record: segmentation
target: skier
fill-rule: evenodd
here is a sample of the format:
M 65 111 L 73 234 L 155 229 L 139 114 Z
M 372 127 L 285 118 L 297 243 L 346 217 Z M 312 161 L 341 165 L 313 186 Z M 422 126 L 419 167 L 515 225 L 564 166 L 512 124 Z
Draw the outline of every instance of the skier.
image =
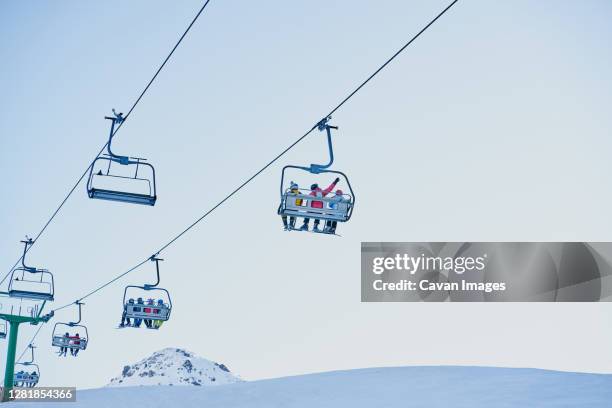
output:
M 36 371 L 34 371 L 28 376 L 29 383 L 28 381 L 27 385 L 29 388 L 33 388 L 36 384 L 38 381 L 38 375 Z
M 330 203 L 330 209 L 337 209 L 339 203 L 347 203 L 351 200 L 344 198 L 342 189 L 336 190 L 335 195 L 331 198 Z M 337 225 L 337 221 L 327 220 L 326 225 L 323 231 L 324 233 L 335 234 L 336 229 Z
M 71 348 L 71 355 L 75 357 L 77 356 L 79 350 L 80 344 L 80 338 L 79 333 L 76 333 L 74 337 L 71 337 L 71 341 L 72 345 L 76 346 L 75 348 Z
M 319 187 L 316 183 L 311 185 L 311 190 L 309 195 L 315 197 L 324 197 L 328 194 L 333 190 L 340 179 L 336 178 L 326 189 L 322 190 Z M 310 200 L 310 207 L 312 208 L 323 209 L 323 202 L 316 200 Z M 308 231 L 309 218 L 304 218 L 304 222 L 300 229 L 302 231 Z M 318 228 L 319 222 L 320 224 L 320 219 L 315 219 L 313 228 L 313 232 L 321 232 Z
M 295 228 L 296 217 L 291 216 L 288 224 L 287 220 L 287 216 L 283 214 L 282 219 L 285 231 L 289 231 Z M 298 184 L 292 181 L 290 187 L 289 194 L 296 195 L 300 194 Z M 295 202 L 295 206 L 301 206 L 303 201 L 302 199 L 296 197 Z M 286 198 L 289 199 L 294 199 L 292 198 Z
M 141 318 L 134 318 L 134 327 L 135 327 L 139 328 L 141 325 L 143 319 Z M 144 306 L 144 302 L 142 298 L 140 296 L 137 300 L 136 304 Z
M 23 370 L 20 371 L 16 374 L 17 379 L 23 380 L 25 374 Z M 15 381 L 14 384 L 17 387 L 19 387 L 23 386 L 23 381 Z
M 69 339 L 70 337 L 68 332 L 66 332 L 63 337 L 63 342 L 64 346 L 62 347 L 60 347 L 60 351 L 58 356 L 62 356 L 66 357 L 67 349 L 66 345 L 69 344 Z
M 159 319 L 156 319 L 152 321 L 152 328 L 157 329 L 159 329 L 163 323 L 163 320 Z M 160 310 L 166 307 L 162 299 L 158 299 L 157 302 L 157 306 Z
M 125 316 L 127 315 L 127 307 L 128 305 L 124 305 L 124 309 L 122 313 L 122 317 L 120 325 L 120 327 L 124 327 L 126 322 L 127 322 L 127 326 L 129 326 L 131 325 L 131 321 L 129 317 Z M 131 298 L 127 301 L 129 305 L 133 305 L 134 304 L 134 300 L 135 299 Z
M 147 301 L 147 306 L 153 306 L 150 308 L 145 308 L 145 313 L 151 313 L 152 315 L 152 307 L 155 305 L 154 300 L 155 299 L 149 298 Z M 150 319 L 144 319 L 144 322 L 147 328 L 152 328 L 152 320 Z

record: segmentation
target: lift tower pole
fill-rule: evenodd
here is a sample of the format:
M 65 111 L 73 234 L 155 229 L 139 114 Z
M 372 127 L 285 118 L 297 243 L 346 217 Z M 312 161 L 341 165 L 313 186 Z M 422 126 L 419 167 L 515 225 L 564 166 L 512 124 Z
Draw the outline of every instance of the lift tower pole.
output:
M 19 324 L 28 323 L 35 325 L 40 323 L 49 321 L 53 314 L 52 312 L 41 317 L 46 301 L 44 301 L 37 315 L 33 316 L 24 316 L 9 314 L 0 314 L 0 318 L 8 322 L 10 332 L 9 332 L 4 383 L 1 402 L 9 402 L 10 391 L 13 389 L 14 383 L 14 373 Z

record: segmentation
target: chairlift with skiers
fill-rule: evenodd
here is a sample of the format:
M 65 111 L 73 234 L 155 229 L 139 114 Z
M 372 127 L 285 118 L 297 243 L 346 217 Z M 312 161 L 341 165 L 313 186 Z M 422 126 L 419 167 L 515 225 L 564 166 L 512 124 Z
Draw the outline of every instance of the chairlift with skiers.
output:
M 335 227 L 338 222 L 346 222 L 350 220 L 355 203 L 355 196 L 348 178 L 343 172 L 329 169 L 333 163 L 334 157 L 331 131 L 339 128 L 328 124 L 331 117 L 327 117 L 318 123 L 317 130 L 326 132 L 329 155 L 329 162 L 325 164 L 312 164 L 308 167 L 304 166 L 288 165 L 283 168 L 281 177 L 280 192 L 281 202 L 277 213 L 282 217 L 286 230 L 296 230 L 295 221 L 297 217 L 304 218 L 304 223 L 300 230 L 308 230 L 308 222 L 310 218 L 315 219 L 314 232 L 335 233 Z M 287 186 L 285 182 L 287 169 L 295 169 L 317 175 L 330 173 L 338 176 L 328 188 L 323 191 L 317 183 L 310 185 L 310 190 L 302 188 L 292 181 Z M 348 194 L 338 189 L 332 194 L 328 196 L 339 182 L 341 176 L 349 190 Z M 320 219 L 325 221 L 325 227 L 322 231 L 317 228 Z
M 135 204 L 154 206 L 157 199 L 155 172 L 154 167 L 143 158 L 124 156 L 113 154 L 111 146 L 116 127 L 122 123 L 124 118 L 122 113 L 117 113 L 113 108 L 113 117 L 106 116 L 105 119 L 111 120 L 111 126 L 109 138 L 107 145 L 107 154 L 97 157 L 91 165 L 87 187 L 88 196 L 93 199 L 100 199 Z
M 144 320 L 145 328 L 154 329 L 159 329 L 164 321 L 169 320 L 172 307 L 172 303 L 170 293 L 165 289 L 158 286 L 160 282 L 160 272 L 159 263 L 162 259 L 153 256 L 149 259 L 156 264 L 157 281 L 153 284 L 144 284 L 143 286 L 129 285 L 124 289 L 122 321 L 119 327 L 130 327 L 139 328 Z M 151 294 L 160 294 L 159 298 L 155 299 Z M 137 300 L 134 300 L 135 296 Z
M 80 324 L 82 319 L 82 312 L 81 308 L 83 303 L 77 300 L 74 304 L 78 305 L 78 320 L 75 322 L 69 322 L 65 323 L 61 322 L 57 322 L 54 326 L 52 337 L 52 346 L 60 348 L 60 353 L 66 355 L 66 351 L 70 348 L 71 355 L 76 356 L 79 350 L 85 350 L 89 342 L 89 337 L 87 327 L 84 325 Z
M 28 345 L 31 351 L 31 357 L 30 361 L 15 364 L 14 374 L 13 379 L 13 385 L 16 387 L 23 387 L 30 388 L 34 387 L 38 384 L 40 377 L 40 368 L 34 361 L 34 348 L 36 347 L 31 344 Z M 18 368 L 22 368 L 18 372 Z M 33 371 L 31 372 L 28 371 L 33 369 Z

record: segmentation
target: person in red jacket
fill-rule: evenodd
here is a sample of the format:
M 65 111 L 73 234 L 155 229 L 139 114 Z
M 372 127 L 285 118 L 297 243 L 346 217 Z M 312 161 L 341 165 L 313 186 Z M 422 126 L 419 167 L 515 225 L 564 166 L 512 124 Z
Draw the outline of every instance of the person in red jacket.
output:
M 79 347 L 80 345 L 80 338 L 79 333 L 76 333 L 75 336 L 71 336 L 70 338 L 73 345 Z M 80 348 L 72 348 L 71 351 L 71 355 L 76 357 L 78 353 L 79 349 Z
M 324 197 L 328 194 L 333 190 L 340 179 L 336 178 L 325 190 L 321 190 L 317 183 L 311 185 L 311 190 L 309 195 L 315 197 Z M 310 207 L 312 208 L 321 209 L 325 207 L 323 201 L 314 200 L 310 200 Z M 308 231 L 309 218 L 304 218 L 304 222 L 300 229 L 302 231 Z M 315 219 L 313 228 L 313 232 L 321 232 L 318 228 L 319 222 L 320 224 L 320 219 Z

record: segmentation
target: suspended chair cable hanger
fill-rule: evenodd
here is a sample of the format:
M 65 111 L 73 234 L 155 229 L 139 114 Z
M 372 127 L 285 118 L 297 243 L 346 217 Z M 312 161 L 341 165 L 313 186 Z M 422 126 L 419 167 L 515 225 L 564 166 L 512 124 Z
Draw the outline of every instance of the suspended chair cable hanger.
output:
M 22 355 L 29 349 L 31 350 L 31 357 L 30 361 L 22 362 L 16 362 L 15 365 L 23 366 L 27 370 L 22 370 L 14 373 L 13 380 L 14 386 L 18 386 L 33 387 L 37 385 L 40 379 L 40 367 L 35 363 L 34 354 L 34 348 L 37 348 L 30 342 Z M 34 371 L 31 373 L 27 372 L 28 367 L 34 367 Z
M 87 183 L 87 193 L 90 198 L 153 206 L 157 199 L 155 175 L 155 168 L 143 158 L 118 155 L 112 151 L 112 142 L 115 126 L 120 126 L 124 120 L 123 113 L 118 113 L 113 109 L 113 116 L 105 116 L 105 120 L 111 120 L 111 124 L 108 141 L 106 145 L 107 153 L 96 158 L 91 166 Z M 128 176 L 110 171 L 113 163 L 133 171 L 133 175 Z
M 348 177 L 341 171 L 330 169 L 334 162 L 334 155 L 332 137 L 332 130 L 338 130 L 337 126 L 330 125 L 331 115 L 319 122 L 317 126 L 318 130 L 326 133 L 326 137 L 329 154 L 329 161 L 325 164 L 310 164 L 309 166 L 289 165 L 284 166 L 281 172 L 280 193 L 280 204 L 277 212 L 282 218 L 285 231 L 309 231 L 309 222 L 311 218 L 315 218 L 313 232 L 336 235 L 337 224 L 350 221 L 355 204 L 356 197 Z M 285 189 L 285 178 L 288 170 L 297 170 L 316 175 L 325 174 L 333 174 L 337 177 L 326 190 L 322 190 L 317 183 L 311 185 L 310 190 L 300 188 L 298 184 L 291 181 L 289 187 Z M 342 177 L 349 190 L 348 195 L 338 188 L 330 197 L 326 197 L 336 186 L 340 181 Z M 303 218 L 303 225 L 297 229 L 295 225 L 298 217 Z M 318 226 L 323 219 L 325 227 L 321 230 Z
M 165 66 L 188 33 L 199 18 L 211 0 L 206 0 L 164 60 L 163 61 L 124 117 L 120 124 L 113 131 L 112 136 L 113 138 L 132 113 L 141 100 L 147 92 Z M 107 141 L 100 149 L 93 160 L 89 164 L 71 188 L 39 232 L 32 241 L 31 245 L 25 252 L 29 251 L 32 247 L 44 233 L 82 181 L 89 173 L 95 161 L 106 149 L 109 142 Z M 20 262 L 22 258 L 19 258 L 0 281 L 1 286 L 6 279 Z
M 169 320 L 172 309 L 172 302 L 169 290 L 159 287 L 160 281 L 160 271 L 159 262 L 164 260 L 154 255 L 150 259 L 151 262 L 155 262 L 156 272 L 156 279 L 155 283 L 146 283 L 141 286 L 135 285 L 127 285 L 124 290 L 123 300 L 122 304 L 123 310 L 120 323 L 119 328 L 129 327 L 140 328 L 143 320 L 147 329 L 159 329 L 165 321 Z M 156 300 L 151 297 L 154 293 L 160 296 Z M 146 303 L 142 296 L 146 294 L 147 298 Z M 137 292 L 140 296 L 133 296 Z M 137 297 L 137 302 L 133 298 Z
M 2 292 L 13 298 L 52 301 L 54 300 L 54 283 L 53 274 L 47 270 L 26 265 L 26 256 L 28 249 L 32 244 L 32 239 L 26 236 L 26 240 L 19 241 L 24 244 L 23 254 L 21 257 L 21 266 L 14 269 L 11 273 L 11 277 L 9 281 L 7 292 Z
M 79 351 L 86 349 L 90 339 L 87 327 L 81 323 L 82 317 L 82 306 L 84 303 L 77 301 L 73 303 L 78 306 L 78 320 L 69 322 L 56 322 L 53 329 L 51 341 L 51 346 L 60 348 L 59 354 L 66 356 L 69 349 L 72 356 L 76 357 Z M 82 334 L 76 331 L 80 330 Z
M 326 123 L 329 118 L 344 105 L 396 58 L 422 34 L 460 0 L 453 0 L 453 1 L 387 60 L 365 80 L 361 83 L 351 92 L 337 105 L 311 128 L 257 171 L 211 208 L 166 243 L 158 250 L 153 255 L 148 257 L 119 275 L 82 296 L 76 301 L 81 301 L 91 296 L 142 266 L 158 255 L 174 243 L 237 193 L 254 179 L 262 173 L 320 126 L 322 122 Z M 54 313 L 70 306 L 75 302 L 72 302 L 53 310 Z

